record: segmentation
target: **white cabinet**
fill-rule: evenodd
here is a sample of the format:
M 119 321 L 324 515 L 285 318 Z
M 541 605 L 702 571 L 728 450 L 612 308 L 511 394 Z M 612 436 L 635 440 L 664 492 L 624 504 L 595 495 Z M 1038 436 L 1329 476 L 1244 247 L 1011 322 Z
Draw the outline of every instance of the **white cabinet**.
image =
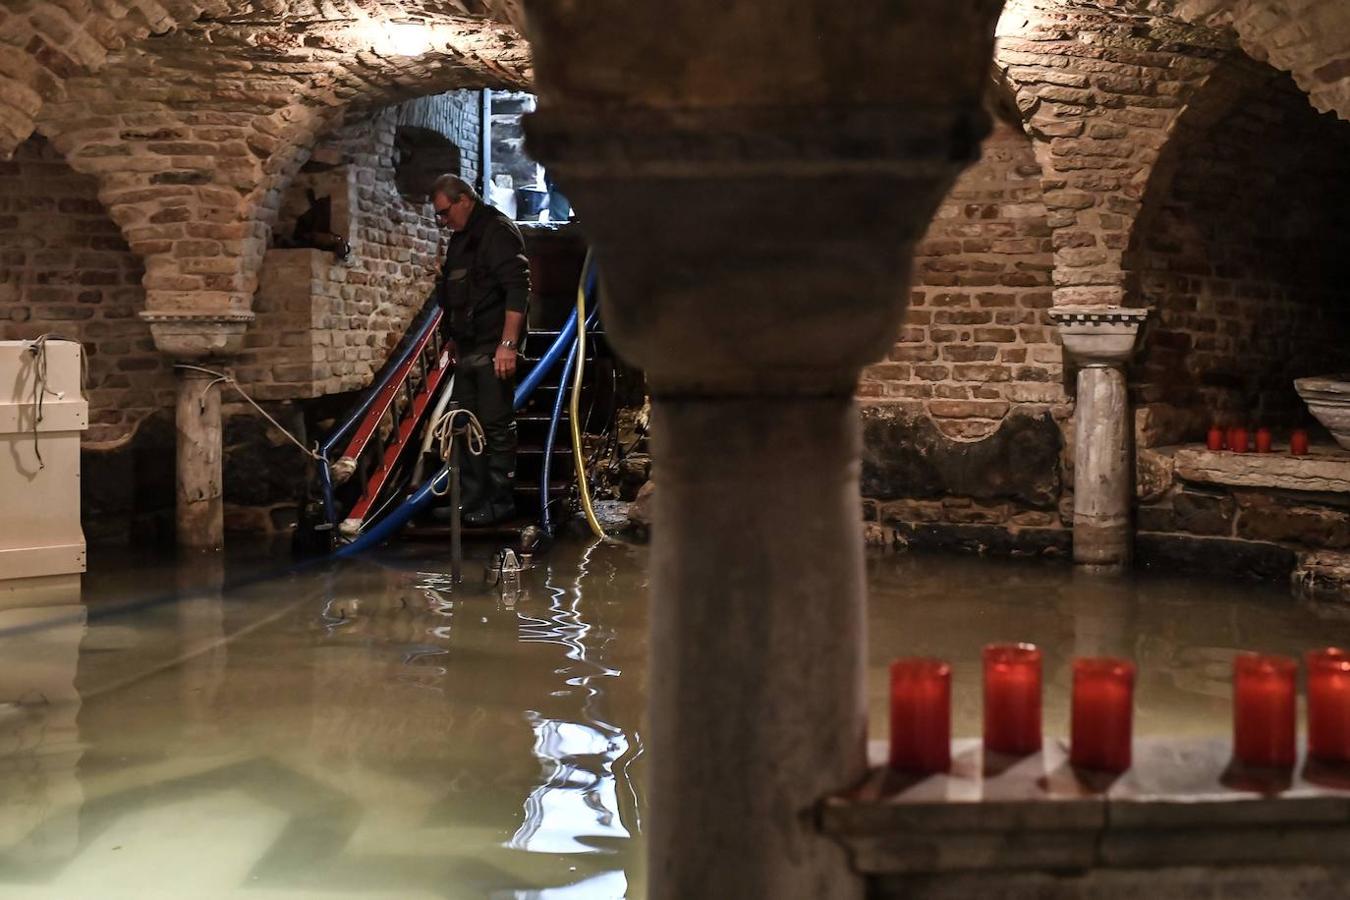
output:
M 76 342 L 48 340 L 39 354 L 30 341 L 0 341 L 0 581 L 77 573 L 85 571 L 85 545 L 80 522 L 80 439 L 88 424 L 88 405 L 81 391 L 81 346 Z

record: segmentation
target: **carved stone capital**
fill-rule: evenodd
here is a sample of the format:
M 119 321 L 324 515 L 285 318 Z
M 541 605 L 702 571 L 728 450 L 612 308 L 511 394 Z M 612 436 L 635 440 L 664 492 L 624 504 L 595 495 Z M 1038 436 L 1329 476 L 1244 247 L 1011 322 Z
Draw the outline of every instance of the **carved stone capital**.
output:
M 620 354 L 641 366 L 657 396 L 851 395 L 861 367 L 882 358 L 893 343 L 903 316 L 912 250 L 959 171 L 973 159 L 989 123 L 980 106 L 954 106 L 701 109 L 631 109 L 599 115 L 577 106 L 539 112 L 526 122 L 531 153 L 545 162 L 580 211 L 606 283 L 604 315 L 608 336 Z
M 1148 318 L 1149 310 L 1117 307 L 1057 307 L 1049 311 L 1050 318 L 1056 323 L 1065 349 L 1080 367 L 1123 366 L 1132 354 L 1139 327 Z
M 233 356 L 242 350 L 244 332 L 255 317 L 252 312 L 224 312 L 220 313 L 145 311 L 138 314 L 149 326 L 157 349 L 176 360 L 196 360 Z

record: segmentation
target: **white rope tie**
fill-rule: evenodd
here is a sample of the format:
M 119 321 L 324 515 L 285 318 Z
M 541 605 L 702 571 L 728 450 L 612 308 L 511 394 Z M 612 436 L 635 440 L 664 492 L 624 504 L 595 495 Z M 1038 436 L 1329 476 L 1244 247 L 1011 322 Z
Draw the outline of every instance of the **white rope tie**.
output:
M 174 368 L 192 370 L 215 376 L 213 380 L 204 387 L 198 401 L 204 410 L 206 394 L 215 386 L 222 383 L 229 385 L 246 401 L 250 404 L 274 427 L 308 456 L 326 466 L 327 461 L 317 450 L 308 448 L 246 393 L 232 376 L 226 373 L 198 366 L 186 364 L 175 364 Z
M 55 333 L 44 333 L 31 342 L 27 349 L 34 357 L 33 405 L 35 409 L 32 432 L 34 449 L 39 465 L 39 469 L 45 469 L 45 464 L 40 451 L 39 426 L 44 416 L 44 400 L 48 394 L 60 400 L 64 398 L 64 392 L 50 390 L 47 385 L 48 375 L 47 344 L 49 340 L 68 340 Z M 87 362 L 81 345 L 79 353 L 81 361 L 81 388 L 82 392 L 87 379 Z

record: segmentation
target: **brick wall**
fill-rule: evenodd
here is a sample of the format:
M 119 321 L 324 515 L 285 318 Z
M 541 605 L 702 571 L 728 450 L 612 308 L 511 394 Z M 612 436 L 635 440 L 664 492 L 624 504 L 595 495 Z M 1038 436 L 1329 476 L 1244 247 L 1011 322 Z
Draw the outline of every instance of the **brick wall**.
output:
M 397 164 L 395 139 L 400 110 L 390 108 L 350 124 L 322 141 L 314 156 L 324 161 L 302 172 L 281 208 L 299 210 L 306 188 L 333 198 L 334 230 L 348 239 L 353 251 L 345 262 L 337 262 L 329 252 L 300 249 L 274 249 L 268 252 L 260 276 L 260 289 L 254 305 L 258 320 L 246 336 L 247 350 L 235 366 L 240 378 L 259 398 L 274 400 L 312 397 L 364 387 L 428 296 L 440 261 L 441 232 L 436 228 L 428 201 L 413 202 L 401 194 L 395 179 Z
M 1211 420 L 1287 426 L 1310 421 L 1292 386 L 1293 378 L 1344 370 L 1350 345 L 1350 309 L 1344 301 L 1344 267 L 1350 251 L 1350 124 L 1316 113 L 1286 76 L 1241 99 L 1223 119 L 1178 151 L 1177 171 L 1153 210 L 1134 238 L 1141 304 L 1157 310 L 1143 336 L 1130 381 L 1143 423 L 1142 443 L 1153 445 L 1200 439 Z
M 30 339 L 51 331 L 85 343 L 88 360 L 88 396 L 91 407 L 91 426 L 85 438 L 89 442 L 113 441 L 127 437 L 147 414 L 173 403 L 174 384 L 167 360 L 155 351 L 148 327 L 135 316 L 144 306 L 141 259 L 129 250 L 118 228 L 99 201 L 94 178 L 75 173 L 47 141 L 37 136 L 20 145 L 11 162 L 0 162 L 0 340 Z
M 869 517 L 884 542 L 894 533 L 906 542 L 1032 546 L 1061 545 L 1061 527 L 1063 423 L 1068 412 L 1058 340 L 1045 312 L 1051 305 L 1052 249 L 1038 163 L 1029 140 L 1016 125 L 1000 122 L 984 146 L 982 160 L 964 173 L 945 199 L 916 254 L 910 305 L 902 332 L 886 360 L 864 370 L 859 389 L 864 425 L 863 490 Z

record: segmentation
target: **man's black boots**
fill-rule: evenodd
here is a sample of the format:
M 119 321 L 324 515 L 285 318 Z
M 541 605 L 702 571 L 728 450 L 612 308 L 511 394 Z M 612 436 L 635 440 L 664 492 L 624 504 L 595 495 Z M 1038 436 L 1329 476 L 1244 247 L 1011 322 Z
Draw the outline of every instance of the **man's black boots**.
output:
M 513 518 L 516 513 L 514 492 L 515 466 L 515 453 L 506 454 L 498 453 L 490 455 L 487 467 L 488 471 L 487 500 L 482 506 L 465 514 L 463 520 L 466 525 L 478 527 L 495 524 Z

